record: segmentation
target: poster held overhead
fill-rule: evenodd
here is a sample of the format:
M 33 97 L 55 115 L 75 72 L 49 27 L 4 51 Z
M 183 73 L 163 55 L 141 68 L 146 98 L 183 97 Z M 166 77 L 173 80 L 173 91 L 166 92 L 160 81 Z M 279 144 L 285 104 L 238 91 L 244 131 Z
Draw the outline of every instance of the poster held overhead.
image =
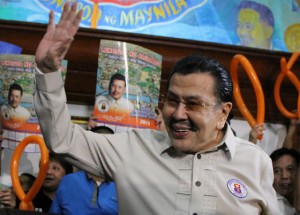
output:
M 124 42 L 107 40 L 101 40 L 99 52 L 95 102 L 93 113 L 94 119 L 97 125 L 104 125 L 110 127 L 116 132 L 124 131 L 133 128 L 156 128 L 155 123 L 155 110 L 158 106 L 160 87 L 162 56 L 150 50 L 140 46 Z

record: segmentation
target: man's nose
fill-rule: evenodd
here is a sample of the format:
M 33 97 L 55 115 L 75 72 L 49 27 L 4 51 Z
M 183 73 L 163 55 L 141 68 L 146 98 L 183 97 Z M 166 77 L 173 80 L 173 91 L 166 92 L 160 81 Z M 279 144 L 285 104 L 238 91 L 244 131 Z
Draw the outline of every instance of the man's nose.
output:
M 173 114 L 173 118 L 177 120 L 186 119 L 187 119 L 187 111 L 184 103 L 180 102 L 179 103 Z
M 47 174 L 52 174 L 53 172 L 54 171 L 50 168 L 47 169 Z
M 282 178 L 289 178 L 290 176 L 290 172 L 286 170 L 283 170 L 282 173 Z

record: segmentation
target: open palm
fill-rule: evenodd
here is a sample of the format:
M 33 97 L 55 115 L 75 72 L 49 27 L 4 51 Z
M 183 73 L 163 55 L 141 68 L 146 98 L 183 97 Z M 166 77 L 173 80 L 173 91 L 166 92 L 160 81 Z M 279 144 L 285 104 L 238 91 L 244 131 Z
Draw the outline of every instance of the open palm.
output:
M 77 3 L 73 3 L 71 7 L 68 1 L 64 6 L 63 12 L 59 22 L 57 26 L 55 25 L 54 20 L 54 15 L 53 11 L 50 12 L 49 17 L 49 22 L 46 33 L 40 43 L 36 51 L 35 55 L 37 66 L 42 72 L 47 73 L 57 71 L 68 50 L 79 27 L 82 15 L 82 9 L 77 14 Z

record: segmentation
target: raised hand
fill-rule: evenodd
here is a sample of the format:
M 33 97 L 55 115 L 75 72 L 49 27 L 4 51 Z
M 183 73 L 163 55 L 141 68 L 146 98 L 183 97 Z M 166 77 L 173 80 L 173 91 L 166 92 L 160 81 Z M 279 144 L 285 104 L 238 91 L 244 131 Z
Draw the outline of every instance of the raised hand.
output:
M 62 14 L 59 22 L 56 27 L 54 20 L 54 15 L 53 11 L 50 12 L 49 17 L 49 22 L 46 33 L 40 43 L 36 51 L 35 58 L 38 67 L 43 73 L 47 73 L 57 71 L 61 64 L 61 62 L 64 58 L 74 38 L 73 38 L 77 31 L 78 30 L 82 15 L 82 9 L 77 14 L 77 2 L 73 3 L 71 7 L 68 1 L 64 6 Z
M 249 137 L 249 141 L 255 143 L 255 145 L 257 141 L 257 137 L 263 134 L 264 129 L 265 131 L 264 124 L 265 123 L 259 123 L 261 124 L 256 124 L 252 129 L 250 132 Z

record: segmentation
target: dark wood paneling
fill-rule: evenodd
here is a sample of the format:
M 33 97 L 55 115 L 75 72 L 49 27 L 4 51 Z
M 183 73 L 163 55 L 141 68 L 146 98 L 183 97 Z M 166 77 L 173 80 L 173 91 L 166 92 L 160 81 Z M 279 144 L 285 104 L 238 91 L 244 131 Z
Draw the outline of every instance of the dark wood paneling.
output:
M 155 51 L 163 56 L 163 62 L 161 88 L 161 97 L 165 95 L 166 89 L 165 84 L 169 74 L 175 62 L 185 56 L 195 53 L 203 53 L 217 59 L 229 70 L 232 57 L 236 54 L 243 54 L 248 58 L 256 71 L 263 87 L 266 100 L 266 121 L 271 122 L 287 122 L 287 120 L 278 110 L 275 104 L 273 94 L 274 84 L 280 68 L 280 57 L 290 58 L 291 54 L 289 53 L 234 46 L 203 42 L 179 39 L 175 39 L 137 34 L 125 33 L 81 28 L 77 34 L 73 43 L 66 57 L 68 61 L 68 73 L 66 81 L 66 90 L 69 103 L 89 105 L 93 105 L 94 101 L 99 44 L 101 39 L 107 39 L 124 41 L 136 44 Z M 22 54 L 34 54 L 38 44 L 46 30 L 46 25 L 6 21 L 2 20 L 0 23 L 0 40 L 12 43 L 23 47 Z M 256 111 L 256 100 L 253 88 L 245 72 L 240 69 L 239 74 L 239 78 L 241 90 L 244 100 L 251 112 L 255 117 Z M 295 109 L 297 104 L 298 93 L 289 80 L 284 80 L 281 90 L 283 102 L 289 110 Z M 299 77 L 300 68 L 299 59 L 294 66 L 293 71 Z M 240 118 L 242 117 L 235 104 L 233 109 L 235 117 Z M 161 100 L 159 106 L 163 106 Z

